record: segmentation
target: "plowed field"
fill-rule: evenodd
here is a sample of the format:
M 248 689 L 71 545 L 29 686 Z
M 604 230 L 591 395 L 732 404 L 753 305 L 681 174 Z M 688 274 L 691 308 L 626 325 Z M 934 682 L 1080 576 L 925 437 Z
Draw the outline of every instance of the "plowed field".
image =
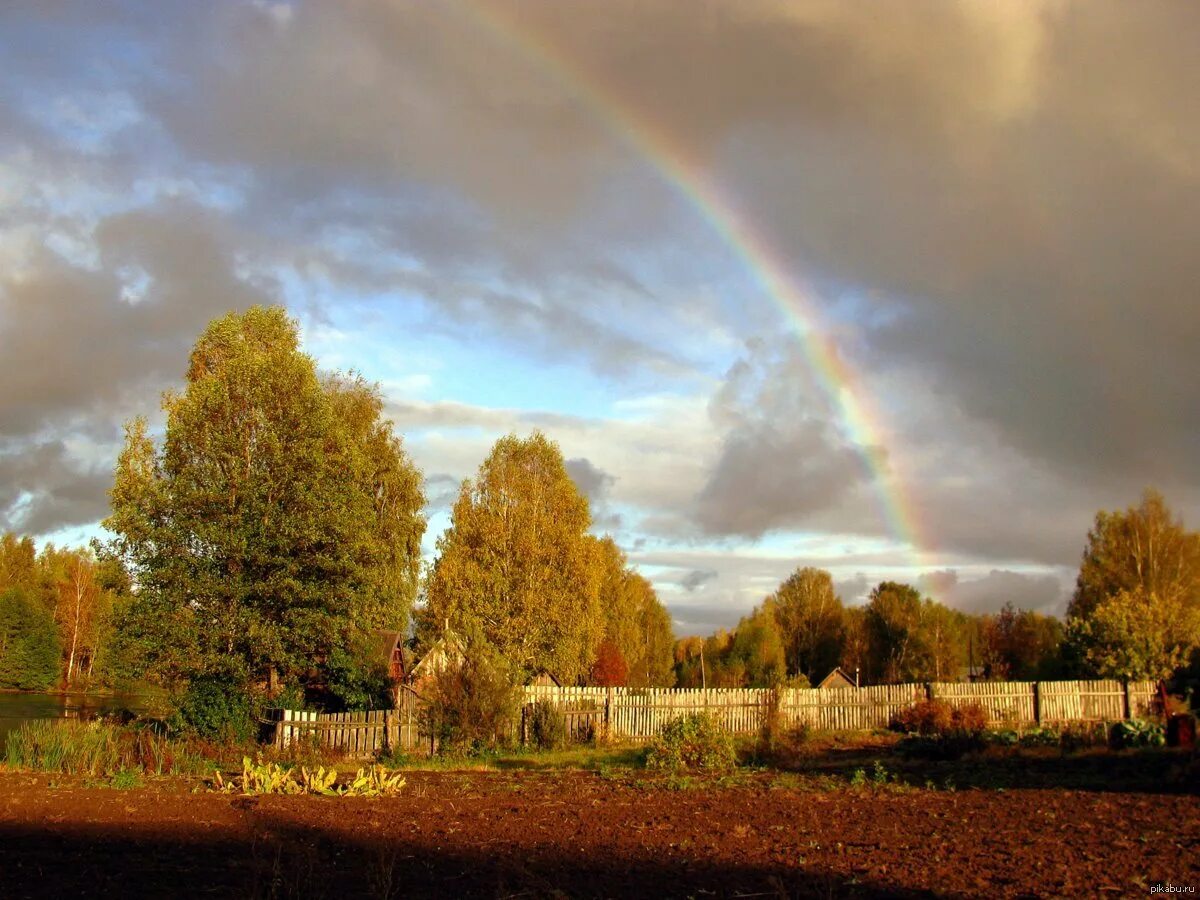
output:
M 1155 883 L 1200 886 L 1200 801 L 1194 796 L 1049 790 L 809 790 L 778 787 L 766 776 L 735 787 L 687 787 L 615 782 L 590 773 L 412 773 L 401 798 L 372 800 L 292 797 L 240 797 L 200 792 L 174 781 L 126 791 L 85 786 L 78 780 L 14 774 L 0 775 L 0 897 L 209 897 L 724 896 L 988 896 L 1149 896 Z

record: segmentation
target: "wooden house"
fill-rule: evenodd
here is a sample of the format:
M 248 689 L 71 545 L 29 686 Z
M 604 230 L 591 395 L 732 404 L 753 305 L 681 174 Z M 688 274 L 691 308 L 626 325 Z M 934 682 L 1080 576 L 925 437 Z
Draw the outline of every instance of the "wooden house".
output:
M 465 646 L 461 639 L 454 632 L 447 628 L 441 637 L 410 670 L 407 680 L 415 686 L 434 678 L 448 668 L 461 666 L 466 658 Z
M 818 689 L 827 689 L 854 688 L 858 687 L 857 681 L 849 676 L 838 667 L 835 667 L 817 686 Z

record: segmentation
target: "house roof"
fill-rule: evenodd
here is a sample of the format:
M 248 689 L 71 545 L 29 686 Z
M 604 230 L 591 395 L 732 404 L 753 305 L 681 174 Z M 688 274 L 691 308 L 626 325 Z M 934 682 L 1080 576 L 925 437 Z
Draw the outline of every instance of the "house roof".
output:
M 447 629 L 439 640 L 435 642 L 416 664 L 412 667 L 410 675 L 414 677 L 426 674 L 433 674 L 427 671 L 436 664 L 438 660 L 444 660 L 453 657 L 464 659 L 466 654 L 464 646 L 460 638 L 452 631 Z
M 817 686 L 818 689 L 831 689 L 841 687 L 855 687 L 857 686 L 854 680 L 838 667 L 835 667 Z

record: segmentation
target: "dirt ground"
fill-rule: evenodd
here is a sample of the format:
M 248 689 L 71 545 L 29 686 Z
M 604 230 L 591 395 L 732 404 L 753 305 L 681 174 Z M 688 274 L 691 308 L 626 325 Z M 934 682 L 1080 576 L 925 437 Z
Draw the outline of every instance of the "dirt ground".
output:
M 403 797 L 388 799 L 245 797 L 196 792 L 178 780 L 127 790 L 84 786 L 80 779 L 0 773 L 0 897 L 412 897 L 617 896 L 682 897 L 1148 896 L 1155 883 L 1200 886 L 1200 799 L 1189 795 L 1041 790 L 803 789 L 764 775 L 732 787 L 658 784 L 607 779 L 593 773 L 410 773 Z

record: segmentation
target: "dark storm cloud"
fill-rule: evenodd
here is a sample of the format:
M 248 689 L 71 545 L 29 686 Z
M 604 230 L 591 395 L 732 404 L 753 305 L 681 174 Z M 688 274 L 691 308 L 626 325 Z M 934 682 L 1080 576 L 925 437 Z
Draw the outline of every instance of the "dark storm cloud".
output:
M 1143 484 L 1157 483 L 1193 522 L 1200 510 L 1194 462 L 1200 455 L 1200 384 L 1193 357 L 1199 341 L 1200 93 L 1193 89 L 1198 17 L 1188 3 L 910 3 L 881 6 L 833 2 L 612 2 L 589 7 L 549 0 L 505 1 L 487 7 L 548 45 L 624 107 L 717 183 L 791 267 L 829 289 L 812 301 L 852 335 L 835 341 L 849 362 L 883 385 L 901 380 L 912 389 L 885 407 L 916 505 L 935 549 L 1058 564 L 1074 559 L 1093 510 L 1132 502 Z M 416 294 L 429 310 L 428 328 L 504 341 L 514 351 L 654 383 L 685 376 L 693 361 L 673 344 L 702 292 L 721 249 L 692 213 L 562 77 L 479 22 L 470 4 L 351 1 L 336 3 L 134 4 L 100 14 L 93 3 L 8 6 L 0 138 L 10 159 L 53 161 L 29 206 L 4 206 L 3 227 L 55 230 L 99 256 L 97 266 L 41 251 L 25 273 L 4 275 L 0 428 L 10 438 L 121 407 L 123 395 L 177 373 L 187 345 L 210 315 L 274 293 L 270 283 L 251 283 L 243 272 L 287 265 L 308 285 L 367 295 L 383 306 Z M 717 394 L 712 469 L 688 515 L 704 533 L 749 535 L 796 526 L 879 532 L 860 459 L 837 414 L 807 385 L 804 361 L 774 360 L 740 397 Z M 145 201 L 147 175 L 217 184 L 225 206 L 219 214 Z M 107 180 L 125 213 L 98 226 L 63 195 Z M 137 121 L 78 115 L 89 90 L 137 112 Z M 746 319 L 736 293 L 714 325 L 738 332 Z M 140 268 L 150 283 L 143 303 L 118 299 Z
M 88 524 L 105 516 L 108 511 L 106 491 L 112 484 L 112 471 L 110 466 L 88 467 L 73 458 L 61 441 L 35 443 L 16 452 L 0 452 L 0 530 L 39 534 L 67 526 Z
M 709 407 L 714 424 L 725 430 L 720 453 L 697 500 L 697 521 L 709 534 L 759 536 L 772 529 L 798 526 L 811 521 L 813 515 L 844 501 L 865 479 L 866 471 L 855 450 L 839 432 L 827 399 L 818 388 L 798 351 L 789 347 L 780 352 L 757 340 L 750 345 L 748 355 L 731 368 Z
M 108 217 L 94 229 L 102 268 L 80 267 L 47 250 L 39 251 L 25 269 L 0 281 L 0 384 L 0 432 L 7 441 L 0 449 L 0 481 L 5 492 L 0 504 L 10 526 L 38 533 L 96 520 L 106 511 L 105 488 L 111 484 L 111 460 L 97 470 L 65 450 L 64 440 L 74 436 L 110 449 L 119 443 L 120 423 L 134 412 L 153 412 L 160 391 L 181 380 L 188 349 L 205 324 L 217 314 L 272 300 L 269 291 L 236 275 L 235 251 L 229 236 L 211 212 L 189 205 L 172 204 Z
M 679 580 L 679 584 L 687 592 L 692 593 L 718 577 L 719 573 L 714 569 L 694 569 L 684 574 Z
M 956 609 L 973 614 L 996 612 L 1009 602 L 1017 609 L 1034 610 L 1045 614 L 1064 615 L 1070 588 L 1061 580 L 1051 575 L 1035 575 L 1003 570 L 993 570 L 981 578 L 961 580 L 955 570 L 943 570 L 924 574 L 917 582 L 921 590 L 938 601 Z

